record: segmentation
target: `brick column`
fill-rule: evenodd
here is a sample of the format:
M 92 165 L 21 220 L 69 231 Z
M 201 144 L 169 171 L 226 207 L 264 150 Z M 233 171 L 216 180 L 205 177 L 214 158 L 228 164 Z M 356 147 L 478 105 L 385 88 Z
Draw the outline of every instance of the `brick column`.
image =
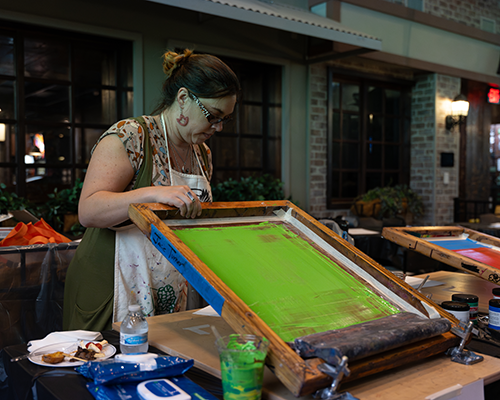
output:
M 316 218 L 328 218 L 332 216 L 332 211 L 326 210 L 327 170 L 327 118 L 328 114 L 327 103 L 327 68 L 326 64 L 318 64 L 310 67 L 310 141 L 309 166 L 309 172 L 310 180 L 309 185 L 310 191 L 309 208 L 308 212 Z
M 453 199 L 458 196 L 459 146 L 459 135 L 455 132 L 447 132 L 445 126 L 445 117 L 450 113 L 451 101 L 460 91 L 460 79 L 436 74 L 429 74 L 418 78 L 412 93 L 411 151 L 411 166 L 410 187 L 422 197 L 425 205 L 425 215 L 414 223 L 420 225 L 445 225 L 453 222 Z M 454 153 L 454 167 L 440 167 L 441 152 Z M 444 178 L 446 172 L 449 177 L 449 184 L 444 184 Z
M 421 196 L 423 200 L 425 209 L 425 215 L 418 220 L 414 220 L 414 224 L 425 225 L 432 225 L 434 220 L 434 188 L 435 150 L 435 99 L 436 77 L 435 73 L 430 75 L 419 76 L 412 92 L 411 125 L 411 161 L 410 184 L 411 189 Z
M 453 199 L 458 196 L 459 182 L 459 153 L 460 135 L 457 128 L 450 132 L 445 129 L 445 117 L 450 114 L 451 108 L 451 102 L 460 92 L 461 86 L 461 82 L 460 78 L 446 76 L 444 75 L 437 75 L 436 100 L 436 159 L 435 188 L 435 225 L 441 225 L 448 224 L 453 222 L 453 208 L 454 204 Z M 454 153 L 454 167 L 440 167 L 440 157 L 442 152 L 450 153 Z M 444 184 L 444 175 L 447 173 L 449 177 L 449 184 Z

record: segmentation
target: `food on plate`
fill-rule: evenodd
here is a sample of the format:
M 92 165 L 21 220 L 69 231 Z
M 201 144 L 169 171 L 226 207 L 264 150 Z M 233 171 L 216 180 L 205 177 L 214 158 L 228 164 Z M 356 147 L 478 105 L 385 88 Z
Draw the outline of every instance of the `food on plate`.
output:
M 50 364 L 54 364 L 61 363 L 63 360 L 64 362 L 65 355 L 63 352 L 55 352 L 53 353 L 42 355 L 42 361 Z
M 102 341 L 98 343 L 90 342 L 88 342 L 85 346 L 85 348 L 95 351 L 97 353 L 101 353 L 104 346 L 108 344 L 109 343 L 105 340 Z M 83 342 L 79 342 L 82 344 L 83 344 Z
M 74 351 L 69 354 L 59 351 L 52 353 L 42 355 L 42 361 L 51 364 L 57 364 L 62 362 L 66 359 L 71 362 L 78 361 L 85 361 L 83 362 L 94 360 L 105 357 L 105 353 L 101 350 L 109 343 L 105 340 L 99 342 L 88 342 L 80 341 L 79 345 L 76 351 Z
M 73 356 L 82 359 L 89 361 L 104 357 L 106 356 L 102 351 L 103 347 L 109 343 L 105 340 L 97 343 L 91 342 L 85 343 L 84 341 L 80 341 L 80 344 L 77 350 Z

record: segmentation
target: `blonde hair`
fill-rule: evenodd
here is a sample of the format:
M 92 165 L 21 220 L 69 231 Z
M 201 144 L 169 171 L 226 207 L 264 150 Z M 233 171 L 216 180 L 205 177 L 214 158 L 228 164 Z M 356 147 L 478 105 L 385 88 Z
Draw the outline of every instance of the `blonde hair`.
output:
M 165 76 L 166 74 L 166 79 L 170 78 L 175 69 L 183 65 L 189 58 L 193 54 L 192 50 L 185 49 L 182 55 L 172 51 L 168 51 L 163 54 L 163 69 Z

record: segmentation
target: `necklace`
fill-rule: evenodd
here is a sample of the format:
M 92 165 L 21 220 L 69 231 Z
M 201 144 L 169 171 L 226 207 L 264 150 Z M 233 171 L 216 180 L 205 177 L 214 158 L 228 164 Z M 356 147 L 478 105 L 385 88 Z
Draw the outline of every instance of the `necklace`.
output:
M 192 173 L 194 173 L 194 163 L 192 154 L 193 152 L 192 145 L 189 145 L 189 153 L 184 160 L 177 149 L 176 145 L 171 141 L 171 145 L 170 147 L 174 149 L 173 156 L 174 154 L 175 163 L 179 169 L 180 166 L 182 173 L 188 173 L 191 171 L 185 166 L 189 158 L 192 170 Z M 165 123 L 165 121 L 162 113 L 160 117 L 162 123 L 163 131 L 165 139 L 165 143 L 168 147 L 169 143 Z M 183 162 L 182 167 L 177 157 L 177 154 Z
M 181 159 L 183 163 L 183 164 L 181 168 L 182 172 L 185 173 L 189 173 L 190 171 L 186 166 L 187 161 L 189 160 L 190 162 L 191 168 L 193 163 L 192 160 L 192 149 L 190 144 L 190 146 L 189 153 L 186 158 L 184 160 L 178 151 L 175 144 L 174 144 L 172 140 L 171 145 L 171 146 L 174 150 L 173 155 L 174 153 L 174 158 L 178 167 L 180 166 L 180 164 L 177 158 L 177 154 Z

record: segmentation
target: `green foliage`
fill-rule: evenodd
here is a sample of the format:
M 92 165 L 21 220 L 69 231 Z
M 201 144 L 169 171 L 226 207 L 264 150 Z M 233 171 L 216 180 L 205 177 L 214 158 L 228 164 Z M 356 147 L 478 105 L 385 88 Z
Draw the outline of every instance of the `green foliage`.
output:
M 41 204 L 36 205 L 27 199 L 20 197 L 15 192 L 7 192 L 5 184 L 0 183 L 0 214 L 7 214 L 8 211 L 19 210 L 26 210 L 39 219 L 43 218 L 48 224 L 58 232 L 64 233 L 64 219 L 65 214 L 78 214 L 78 204 L 83 183 L 81 180 L 77 180 L 75 184 L 72 188 L 64 189 L 59 191 L 56 187 L 53 193 L 48 195 L 48 200 Z M 70 234 L 76 237 L 84 233 L 85 229 L 81 224 L 77 223 L 70 228 Z
M 355 199 L 355 202 L 360 200 L 365 202 L 369 202 L 379 199 L 381 202 L 381 209 L 378 217 L 394 217 L 400 214 L 404 211 L 404 205 L 407 205 L 407 211 L 412 213 L 417 218 L 423 215 L 424 209 L 422 198 L 406 185 L 402 184 L 402 185 L 389 186 L 381 188 L 377 187 L 371 190 Z
M 0 183 L 0 214 L 6 214 L 10 211 L 19 210 L 27 210 L 33 213 L 34 205 L 28 200 L 24 198 L 18 197 L 16 193 L 7 192 L 5 183 Z
M 239 181 L 230 179 L 212 186 L 213 201 L 224 201 L 228 202 L 239 201 L 253 201 L 276 200 L 284 200 L 283 183 L 282 181 L 268 174 L 266 174 L 260 177 L 242 177 Z
M 61 190 L 54 189 L 54 192 L 48 195 L 49 199 L 44 203 L 37 207 L 37 214 L 53 227 L 57 232 L 64 232 L 64 214 L 78 214 L 78 205 L 83 183 L 80 179 L 77 179 L 73 187 Z M 71 227 L 71 233 L 76 236 L 77 236 L 83 233 L 85 229 L 78 223 Z

